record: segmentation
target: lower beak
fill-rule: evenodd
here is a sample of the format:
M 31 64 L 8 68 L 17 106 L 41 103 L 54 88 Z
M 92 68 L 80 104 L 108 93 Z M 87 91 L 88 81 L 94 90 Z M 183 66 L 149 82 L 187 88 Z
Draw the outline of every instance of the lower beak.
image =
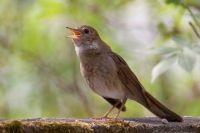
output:
M 74 39 L 76 39 L 80 37 L 81 33 L 78 29 L 71 28 L 69 27 L 65 27 L 68 29 L 74 34 L 66 37 Z

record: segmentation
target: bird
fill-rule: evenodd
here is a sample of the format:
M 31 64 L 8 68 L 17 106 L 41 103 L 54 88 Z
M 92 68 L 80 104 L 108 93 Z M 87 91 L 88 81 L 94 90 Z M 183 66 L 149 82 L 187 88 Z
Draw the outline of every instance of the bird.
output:
M 125 104 L 128 98 L 135 101 L 142 105 L 158 117 L 162 119 L 166 119 L 169 122 L 182 122 L 183 120 L 181 116 L 172 111 L 162 104 L 148 92 L 146 91 L 144 87 L 136 76 L 132 71 L 126 62 L 121 56 L 116 53 L 112 51 L 111 47 L 104 42 L 101 38 L 96 29 L 91 26 L 86 25 L 82 25 L 76 28 L 66 27 L 73 34 L 66 37 L 70 38 L 73 42 L 75 47 L 75 51 L 80 61 L 80 67 L 81 73 L 85 79 L 90 88 L 96 93 L 105 99 L 109 103 L 113 106 L 109 109 L 102 118 L 107 118 L 114 108 L 119 109 L 115 117 L 116 119 L 120 117 L 119 116 L 121 111 L 126 111 L 126 107 Z

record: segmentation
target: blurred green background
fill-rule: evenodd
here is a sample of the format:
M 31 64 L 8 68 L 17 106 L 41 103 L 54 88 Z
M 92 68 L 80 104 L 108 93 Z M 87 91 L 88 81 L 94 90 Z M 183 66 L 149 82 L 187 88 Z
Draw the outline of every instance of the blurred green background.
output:
M 0 3 L 0 118 L 20 118 L 43 117 L 81 117 L 102 116 L 110 106 L 108 103 L 89 89 L 81 75 L 79 69 L 79 61 L 75 54 L 73 43 L 66 36 L 70 34 L 65 28 L 66 26 L 75 27 L 85 24 L 90 25 L 96 28 L 104 41 L 108 43 L 114 51 L 120 54 L 128 63 L 148 91 L 163 103 L 176 112 L 182 115 L 189 116 L 199 116 L 200 114 L 200 54 L 200 37 L 197 36 L 200 31 L 200 0 L 194 0 L 136 0 L 1 0 Z M 132 117 L 153 116 L 150 112 L 140 105 L 133 101 L 127 101 L 127 111 L 120 115 L 124 117 Z

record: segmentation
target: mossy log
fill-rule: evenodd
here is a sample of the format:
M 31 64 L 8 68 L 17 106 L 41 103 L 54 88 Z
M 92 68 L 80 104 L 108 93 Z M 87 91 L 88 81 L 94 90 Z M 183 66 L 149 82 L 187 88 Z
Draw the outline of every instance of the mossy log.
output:
M 167 122 L 157 118 L 153 117 L 148 117 L 150 118 L 129 118 L 122 120 L 124 121 L 120 120 L 117 121 L 112 119 L 108 120 L 103 120 L 85 119 L 63 118 L 40 118 L 20 120 L 0 120 L 0 133 L 94 133 L 92 132 L 99 133 L 152 133 L 166 133 L 170 132 L 170 133 L 174 132 L 179 133 L 196 133 L 200 132 L 200 118 L 186 117 L 184 118 L 184 122 L 179 123 L 177 122 Z

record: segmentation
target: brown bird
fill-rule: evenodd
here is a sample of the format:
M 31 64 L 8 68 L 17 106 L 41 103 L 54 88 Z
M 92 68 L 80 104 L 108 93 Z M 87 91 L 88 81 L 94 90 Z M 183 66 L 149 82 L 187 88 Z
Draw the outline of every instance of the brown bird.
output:
M 125 104 L 128 99 L 134 100 L 141 104 L 157 116 L 163 119 L 166 119 L 171 122 L 181 122 L 183 118 L 166 107 L 162 104 L 146 91 L 136 76 L 131 70 L 128 65 L 123 58 L 111 50 L 111 49 L 100 37 L 98 33 L 95 29 L 90 26 L 83 25 L 77 28 L 73 28 L 65 27 L 74 33 L 70 36 L 67 36 L 72 39 L 74 43 L 76 53 L 80 60 L 80 66 L 81 72 L 88 84 L 91 89 L 95 92 L 101 96 L 106 100 L 113 106 L 102 118 L 107 118 L 108 114 L 115 108 L 119 109 L 118 113 L 116 114 L 116 118 L 118 118 L 121 111 L 125 111 L 126 109 Z

